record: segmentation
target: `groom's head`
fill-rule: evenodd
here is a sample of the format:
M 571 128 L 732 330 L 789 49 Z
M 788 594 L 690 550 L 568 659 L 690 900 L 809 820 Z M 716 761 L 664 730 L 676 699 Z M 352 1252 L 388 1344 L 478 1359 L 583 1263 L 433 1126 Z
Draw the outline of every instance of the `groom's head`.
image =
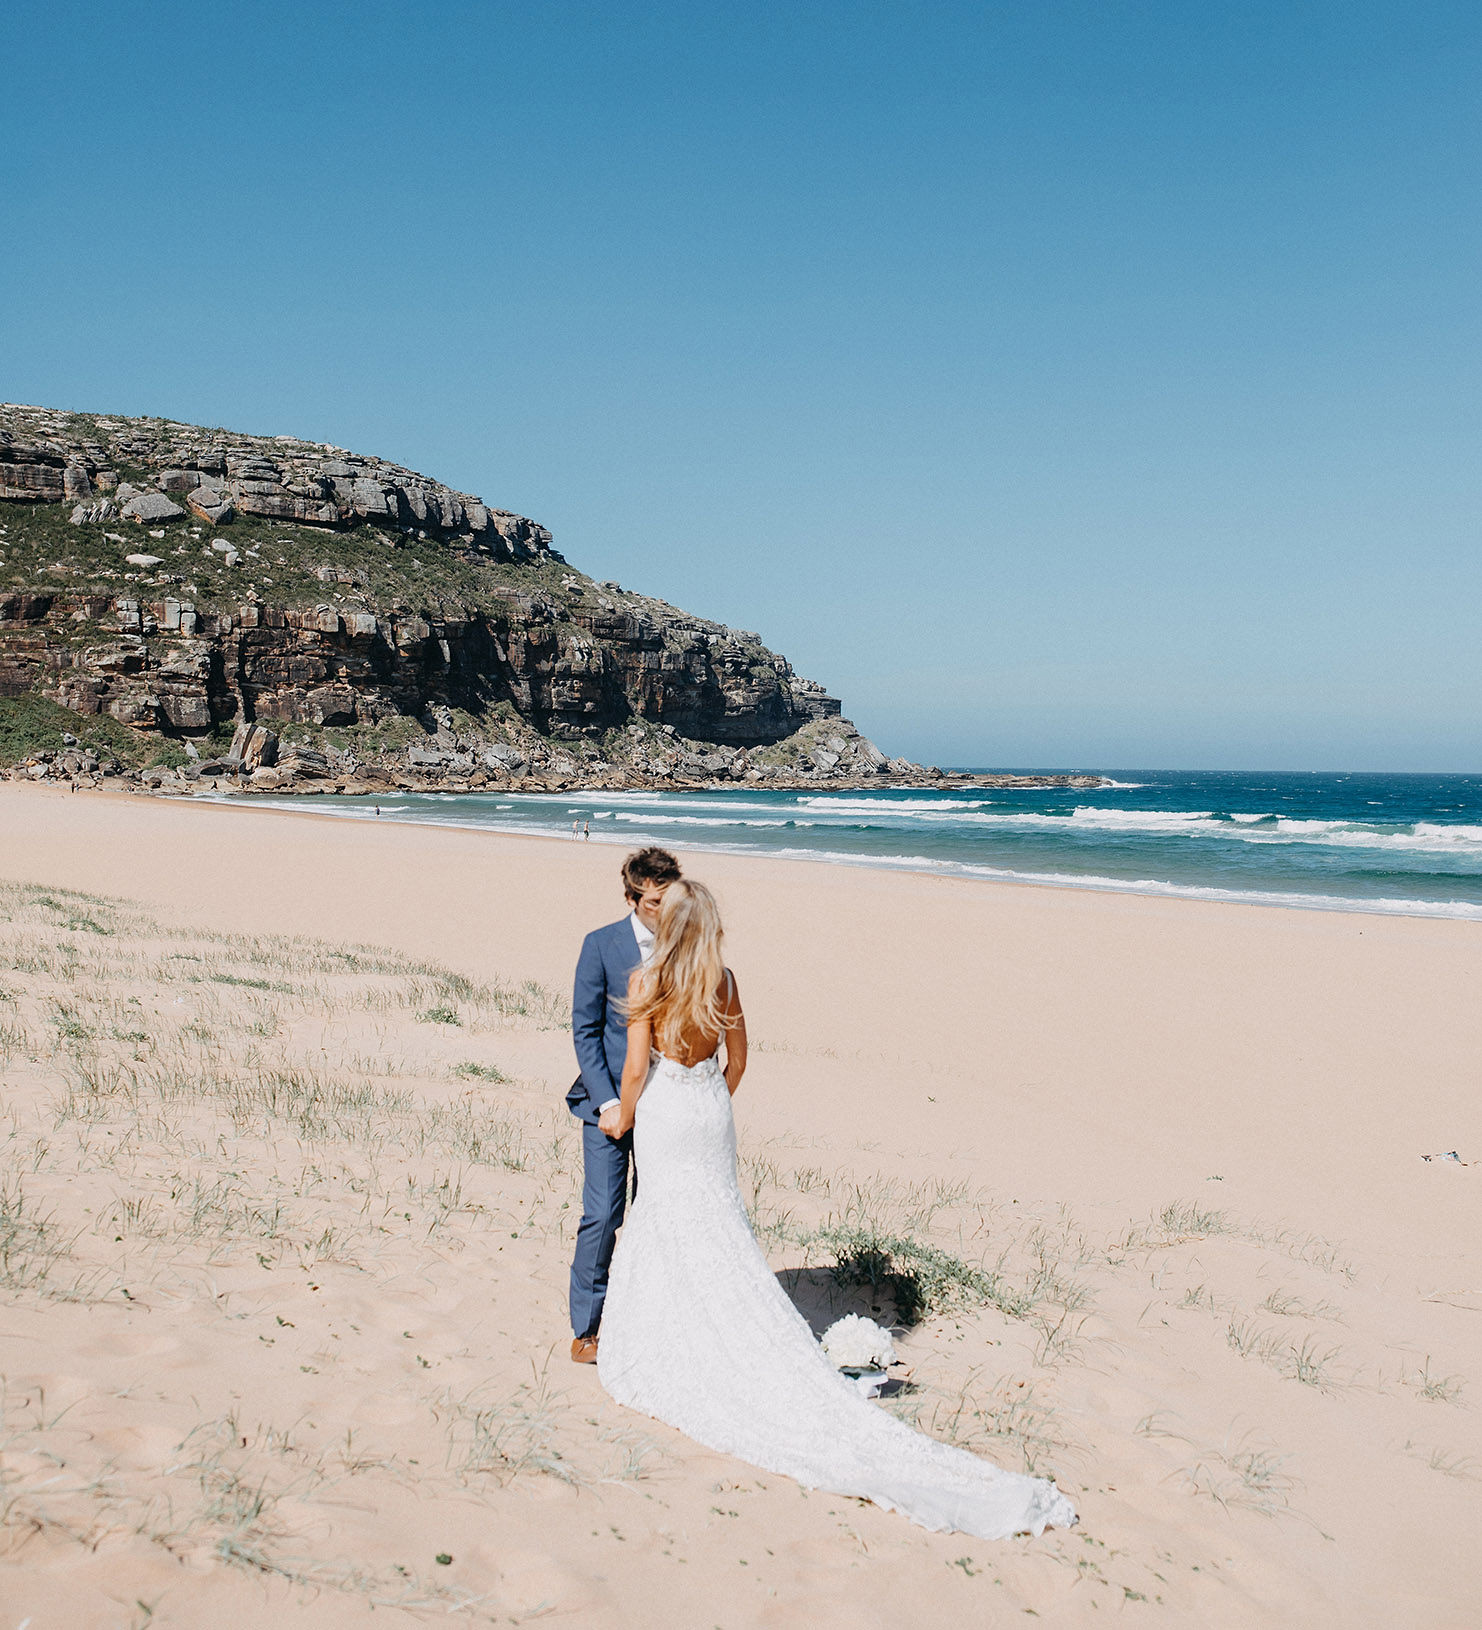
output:
M 668 850 L 655 846 L 648 846 L 628 855 L 623 863 L 622 874 L 626 897 L 637 916 L 650 929 L 656 928 L 664 890 L 681 876 L 679 862 Z

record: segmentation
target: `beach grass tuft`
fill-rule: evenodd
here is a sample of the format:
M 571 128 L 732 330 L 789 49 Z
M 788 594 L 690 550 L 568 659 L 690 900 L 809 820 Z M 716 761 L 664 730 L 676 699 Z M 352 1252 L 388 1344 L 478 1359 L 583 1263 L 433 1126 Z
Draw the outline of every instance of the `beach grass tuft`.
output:
M 942 1249 L 910 1236 L 890 1236 L 866 1225 L 825 1227 L 809 1235 L 806 1244 L 827 1249 L 833 1259 L 830 1271 L 836 1283 L 843 1287 L 868 1287 L 874 1296 L 889 1296 L 899 1322 L 908 1327 L 928 1318 L 972 1307 L 992 1305 L 1012 1317 L 1026 1317 L 1033 1303 L 1024 1295 L 1012 1289 L 998 1272 L 965 1261 Z

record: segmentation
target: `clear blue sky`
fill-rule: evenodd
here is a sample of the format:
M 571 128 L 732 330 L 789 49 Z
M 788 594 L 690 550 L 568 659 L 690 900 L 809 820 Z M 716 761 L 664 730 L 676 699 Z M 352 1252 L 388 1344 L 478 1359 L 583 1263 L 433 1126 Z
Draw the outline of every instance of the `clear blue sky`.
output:
M 575 564 L 762 635 L 845 699 L 847 714 L 888 749 L 951 764 L 1482 769 L 1478 167 L 1482 10 L 1465 3 L 1054 3 L 654 3 L 36 3 L 12 0 L 0 116 L 0 398 L 301 434 L 392 457 L 545 522 Z

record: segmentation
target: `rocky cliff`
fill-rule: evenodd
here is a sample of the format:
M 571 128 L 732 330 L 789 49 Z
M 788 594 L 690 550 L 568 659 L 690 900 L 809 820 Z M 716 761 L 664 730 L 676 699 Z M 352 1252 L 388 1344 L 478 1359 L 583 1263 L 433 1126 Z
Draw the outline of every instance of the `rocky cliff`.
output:
M 692 784 L 720 778 L 791 782 L 927 776 L 920 766 L 888 759 L 840 717 L 840 703 L 751 634 L 708 621 L 569 567 L 544 527 L 387 461 L 289 437 L 258 437 L 169 421 L 2 405 L 0 409 L 0 697 L 38 693 L 77 715 L 117 721 L 139 742 L 175 745 L 157 756 L 274 786 L 330 781 L 459 787 L 527 779 L 533 784 Z

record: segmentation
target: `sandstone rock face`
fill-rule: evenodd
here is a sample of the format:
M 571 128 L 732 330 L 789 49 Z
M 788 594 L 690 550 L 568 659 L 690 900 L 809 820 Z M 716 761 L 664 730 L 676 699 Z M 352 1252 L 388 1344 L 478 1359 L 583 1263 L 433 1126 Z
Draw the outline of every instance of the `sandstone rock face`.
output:
M 840 718 L 840 703 L 752 635 L 566 568 L 543 526 L 387 462 L 292 438 L 249 437 L 166 421 L 110 418 L 0 405 L 0 497 L 12 499 L 12 546 L 22 519 L 68 501 L 81 529 L 119 510 L 166 542 L 128 557 L 123 535 L 95 530 L 77 565 L 59 565 L 54 541 L 34 556 L 38 577 L 0 585 L 0 695 L 36 689 L 82 714 L 106 714 L 137 729 L 188 738 L 235 723 L 229 773 L 275 771 L 260 784 L 325 780 L 313 757 L 274 758 L 283 729 L 372 731 L 378 771 L 402 784 L 566 784 L 598 777 L 610 785 L 921 775 L 919 767 L 888 759 Z M 314 564 L 313 552 L 285 568 L 280 549 L 318 549 L 304 527 L 361 536 L 348 564 Z M 331 763 L 337 784 L 374 767 Z M 295 594 L 278 600 L 285 571 L 297 572 Z
M 547 529 L 388 461 L 290 437 L 256 437 L 156 419 L 112 419 L 0 404 L 0 499 L 81 502 L 121 464 L 145 469 L 159 492 L 181 494 L 192 511 L 213 524 L 223 524 L 233 512 L 326 527 L 343 528 L 373 522 L 427 537 L 464 539 L 469 547 L 494 559 L 526 560 L 555 555 Z M 173 505 L 163 520 L 183 513 Z
M 685 737 L 742 747 L 778 741 L 814 718 L 838 717 L 839 703 L 814 689 L 801 691 L 785 660 L 737 643 L 719 632 L 623 623 L 598 640 L 586 626 L 555 620 L 551 607 L 513 597 L 505 612 L 454 620 L 407 611 L 342 613 L 331 606 L 296 611 L 254 603 L 212 614 L 170 594 L 147 599 L 128 595 L 0 593 L 0 692 L 41 688 L 82 713 L 106 711 L 128 723 L 203 731 L 234 718 L 336 726 L 422 716 L 431 703 L 451 704 L 476 715 L 501 702 L 544 735 L 593 736 L 637 717 L 665 725 Z M 94 620 L 118 635 L 80 644 L 68 630 Z
M 61 502 L 65 497 L 65 469 L 68 461 L 65 451 L 56 445 L 37 445 L 18 440 L 12 435 L 0 430 L 0 499 L 52 502 Z

